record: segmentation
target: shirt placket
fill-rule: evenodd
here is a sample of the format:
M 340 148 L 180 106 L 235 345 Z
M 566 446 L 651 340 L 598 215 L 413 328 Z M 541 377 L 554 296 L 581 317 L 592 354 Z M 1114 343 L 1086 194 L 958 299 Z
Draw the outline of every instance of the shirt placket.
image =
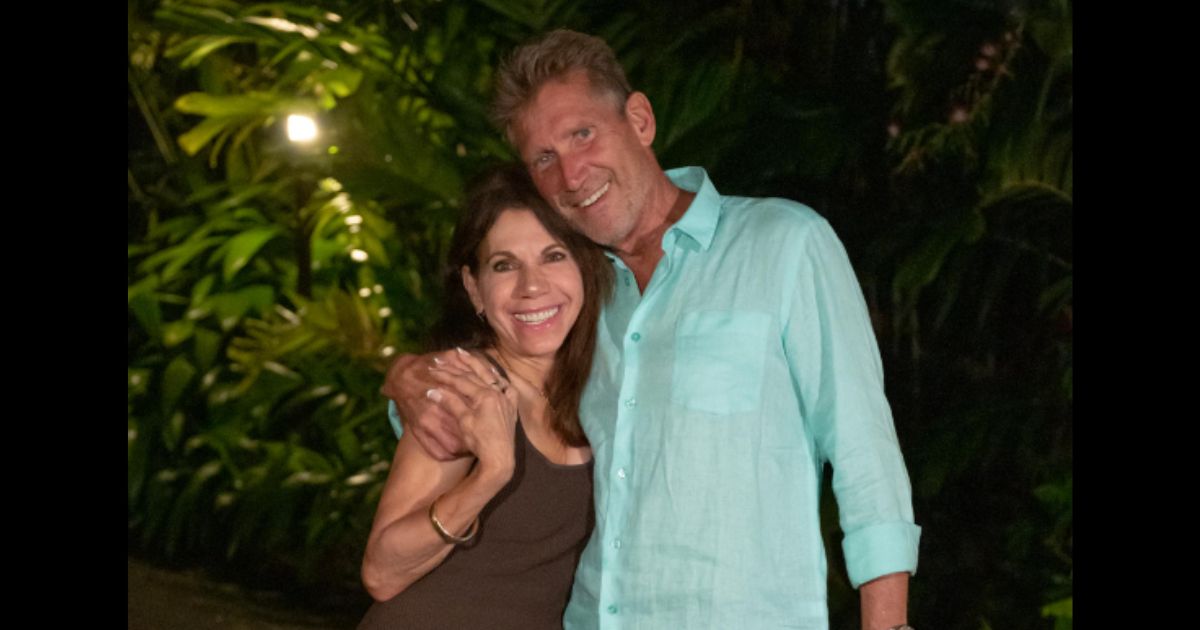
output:
M 659 296 L 670 292 L 663 287 L 670 281 L 671 249 L 664 238 L 665 253 L 655 270 L 645 292 L 635 308 L 622 338 L 622 352 L 620 384 L 616 422 L 613 429 L 613 453 L 607 473 L 608 505 L 603 536 L 600 628 L 611 629 L 620 627 L 625 595 L 620 588 L 617 577 L 623 564 L 622 551 L 627 533 L 624 528 L 630 523 L 630 494 L 636 471 L 633 460 L 633 444 L 635 428 L 643 414 L 641 405 L 637 397 L 643 364 L 643 331 L 648 317 L 654 317 Z M 632 272 L 622 263 L 618 263 L 619 279 L 627 288 L 635 281 Z

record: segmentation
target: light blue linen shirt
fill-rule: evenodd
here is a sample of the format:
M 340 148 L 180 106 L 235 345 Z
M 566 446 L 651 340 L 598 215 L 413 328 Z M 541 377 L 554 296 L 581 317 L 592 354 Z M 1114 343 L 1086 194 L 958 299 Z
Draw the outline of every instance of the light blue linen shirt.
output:
M 614 297 L 602 313 L 592 372 L 579 413 L 594 453 L 596 526 L 581 559 L 564 619 L 566 629 L 827 628 L 826 561 L 820 529 L 819 498 L 824 463 L 831 462 L 848 573 L 854 586 L 891 572 L 915 572 L 920 528 L 913 523 L 910 486 L 885 396 L 879 354 L 860 289 L 842 245 L 826 221 L 809 208 L 789 200 L 720 197 L 702 168 L 668 170 L 673 183 L 697 194 L 686 214 L 662 236 L 663 255 L 643 295 L 625 264 L 612 256 L 617 275 Z M 390 421 L 400 433 L 394 405 L 389 405 Z
M 920 528 L 913 523 L 910 486 L 884 392 L 881 362 L 861 291 L 842 245 L 826 221 L 809 208 L 787 200 L 721 197 L 700 167 L 668 171 L 676 185 L 698 193 L 685 215 L 662 236 L 663 255 L 643 295 L 626 265 L 614 256 L 617 278 L 614 298 L 603 311 L 592 372 L 579 414 L 594 453 L 596 526 L 581 559 L 563 623 L 567 629 L 827 628 L 826 563 L 819 522 L 819 497 L 824 463 L 831 463 L 849 578 L 855 586 L 888 573 L 915 572 Z

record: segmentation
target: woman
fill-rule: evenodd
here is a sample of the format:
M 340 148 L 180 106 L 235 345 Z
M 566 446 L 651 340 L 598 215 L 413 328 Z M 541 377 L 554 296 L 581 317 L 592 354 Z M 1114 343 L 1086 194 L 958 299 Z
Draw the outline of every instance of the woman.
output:
M 440 386 L 428 395 L 458 418 L 470 456 L 444 463 L 430 458 L 408 433 L 401 437 L 369 537 L 362 570 L 364 584 L 376 601 L 359 628 L 559 628 L 577 559 L 592 528 L 591 455 L 576 413 L 589 372 L 601 299 L 610 292 L 613 269 L 597 247 L 576 232 L 539 195 L 522 167 L 514 165 L 488 172 L 468 193 L 467 207 L 452 240 L 443 317 L 435 340 L 444 345 L 483 350 L 486 361 L 461 351 L 459 361 L 430 368 Z

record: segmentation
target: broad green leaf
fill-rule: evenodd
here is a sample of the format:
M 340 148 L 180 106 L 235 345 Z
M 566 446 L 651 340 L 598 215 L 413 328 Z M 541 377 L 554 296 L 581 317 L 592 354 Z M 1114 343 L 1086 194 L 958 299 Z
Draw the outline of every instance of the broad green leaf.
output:
M 244 119 L 238 119 L 235 123 L 228 126 L 219 133 L 216 138 L 211 144 L 210 153 L 208 163 L 209 169 L 217 169 L 222 148 L 228 140 L 238 129 L 238 125 L 242 123 Z
M 183 433 L 183 428 L 186 420 L 185 415 L 182 411 L 176 410 L 162 427 L 162 437 L 164 444 L 169 452 L 174 452 L 177 448 Z
M 346 98 L 357 90 L 363 77 L 363 73 L 355 68 L 345 65 L 321 74 L 318 78 L 318 82 L 325 86 L 335 95 L 340 98 Z
M 250 308 L 256 308 L 260 311 L 264 311 L 274 303 L 274 288 L 268 285 L 253 285 L 234 292 L 219 294 L 211 297 L 209 303 L 213 309 L 223 330 L 230 330 Z
M 361 231 L 359 235 L 361 242 L 361 248 L 368 253 L 370 264 L 380 267 L 389 267 L 391 264 L 385 248 L 379 238 L 372 234 L 366 231 Z
M 227 250 L 224 257 L 223 272 L 224 281 L 228 283 L 267 242 L 279 234 L 280 229 L 276 226 L 251 228 L 234 237 L 229 241 Z
M 212 366 L 220 350 L 221 340 L 221 334 L 203 327 L 197 327 L 194 333 L 194 347 L 197 364 L 202 370 L 207 370 Z
M 235 208 L 233 215 L 237 218 L 242 218 L 239 213 L 243 210 L 237 207 L 255 200 L 260 196 L 269 196 L 276 190 L 286 185 L 282 182 L 263 182 L 233 189 L 229 196 L 210 206 L 206 207 L 206 212 L 213 214 L 219 214 Z
M 345 251 L 345 245 L 338 239 L 329 239 L 319 238 L 314 234 L 312 241 L 311 259 L 313 263 L 328 263 L 335 256 Z
M 128 397 L 133 398 L 143 395 L 147 390 L 150 379 L 151 370 L 143 368 L 128 368 Z
M 231 117 L 211 117 L 206 119 L 192 129 L 178 137 L 178 144 L 189 156 L 194 156 L 215 136 L 225 130 L 238 119 Z
M 358 457 L 362 454 L 362 448 L 361 444 L 353 430 L 346 430 L 342 429 L 335 432 L 335 439 L 340 453 L 343 459 L 350 461 Z
M 186 243 L 177 248 L 176 256 L 162 269 L 161 276 L 163 282 L 168 282 L 186 265 L 196 256 L 203 252 L 207 248 L 219 245 L 226 240 L 220 237 L 211 237 L 199 241 Z
M 1046 312 L 1052 309 L 1058 309 L 1067 301 L 1071 300 L 1073 293 L 1073 275 L 1068 275 L 1063 278 L 1041 292 L 1038 299 L 1038 305 L 1039 311 Z
M 189 248 L 204 240 L 212 229 L 210 225 L 202 225 L 192 231 L 177 244 L 165 248 L 147 257 L 137 264 L 137 270 L 141 273 L 148 273 L 161 266 L 185 252 L 189 251 Z
M 132 301 L 135 296 L 145 293 L 151 293 L 158 288 L 159 284 L 158 276 L 153 275 L 149 275 L 130 285 L 127 292 L 127 300 Z
M 165 348 L 170 348 L 176 346 L 191 337 L 195 327 L 195 321 L 186 318 L 166 324 L 163 328 L 163 333 L 162 342 Z
M 159 303 L 151 292 L 139 292 L 129 300 L 129 307 L 132 311 L 145 332 L 153 339 L 162 339 L 162 317 Z
M 193 286 L 192 293 L 192 298 L 191 302 L 193 306 L 200 304 L 208 295 L 216 279 L 216 275 L 212 273 L 207 274 Z
M 985 231 L 985 223 L 982 213 L 977 209 L 971 209 L 948 223 L 940 227 L 914 252 L 906 257 L 901 263 L 893 281 L 893 291 L 898 295 L 912 299 L 918 291 L 932 282 L 937 277 L 946 258 L 957 244 L 975 242 Z
M 188 68 L 196 66 L 209 54 L 225 46 L 236 43 L 252 42 L 252 38 L 236 36 L 225 36 L 213 37 L 205 36 L 206 41 L 197 46 L 191 52 L 180 64 L 180 68 Z
M 310 40 L 316 39 L 320 32 L 311 25 L 301 24 L 281 18 L 274 17 L 248 16 L 242 18 L 245 22 L 262 26 L 281 32 L 288 33 L 298 33 Z
M 164 372 L 161 390 L 162 400 L 162 410 L 164 415 L 170 415 L 183 392 L 197 372 L 194 366 L 182 355 L 177 355 L 168 365 Z
M 145 243 L 137 243 L 127 245 L 127 257 L 131 258 L 135 256 L 153 251 L 157 248 L 153 244 Z
M 218 95 L 201 92 L 192 92 L 179 97 L 173 104 L 178 111 L 189 114 L 195 114 L 211 117 L 239 117 L 257 115 L 265 115 L 279 111 L 279 106 L 287 101 L 281 97 L 263 92 L 253 92 L 242 94 Z
M 1073 619 L 1073 596 L 1047 604 L 1041 608 L 1041 613 L 1043 617 L 1050 617 L 1058 619 Z

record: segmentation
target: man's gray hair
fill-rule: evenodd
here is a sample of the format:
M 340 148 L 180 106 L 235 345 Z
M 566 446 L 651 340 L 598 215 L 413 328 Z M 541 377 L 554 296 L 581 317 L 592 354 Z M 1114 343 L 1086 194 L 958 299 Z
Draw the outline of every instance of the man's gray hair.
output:
M 614 53 L 605 41 L 597 37 L 565 29 L 556 29 L 523 44 L 500 64 L 495 76 L 495 92 L 491 109 L 492 122 L 505 133 L 510 142 L 514 141 L 512 125 L 523 109 L 536 95 L 539 89 L 548 81 L 565 79 L 573 71 L 586 70 L 593 93 L 612 98 L 619 113 L 623 113 L 624 104 L 632 91 L 624 72 Z

